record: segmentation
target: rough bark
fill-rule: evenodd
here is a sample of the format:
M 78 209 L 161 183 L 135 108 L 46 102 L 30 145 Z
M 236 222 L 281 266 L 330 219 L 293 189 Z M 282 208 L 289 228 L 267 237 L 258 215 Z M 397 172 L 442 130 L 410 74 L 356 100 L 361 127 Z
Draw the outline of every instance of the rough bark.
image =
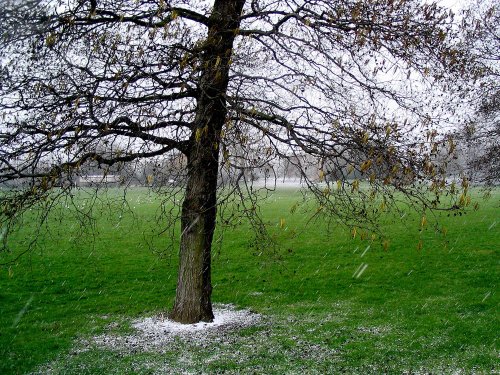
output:
M 214 319 L 211 302 L 211 247 L 216 220 L 216 197 L 219 160 L 219 144 L 222 128 L 226 119 L 227 111 L 225 98 L 227 89 L 231 55 L 235 36 L 239 25 L 239 19 L 245 0 L 230 1 L 216 0 L 209 21 L 209 31 L 205 42 L 201 65 L 204 69 L 200 79 L 195 126 L 192 133 L 188 158 L 188 178 L 181 219 L 181 238 L 178 281 L 174 306 L 170 315 L 171 319 L 183 323 L 209 322 Z

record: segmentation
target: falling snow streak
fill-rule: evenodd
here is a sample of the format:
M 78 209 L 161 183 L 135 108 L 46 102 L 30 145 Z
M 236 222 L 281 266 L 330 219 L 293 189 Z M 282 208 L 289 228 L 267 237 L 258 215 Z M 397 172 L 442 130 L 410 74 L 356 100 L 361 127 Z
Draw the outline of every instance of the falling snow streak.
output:
M 368 266 L 368 264 L 364 263 L 362 263 L 357 269 L 354 273 L 352 277 L 357 279 L 358 278 L 364 273 Z
M 481 302 L 483 303 L 491 294 L 491 291 L 488 291 L 484 297 Z
M 369 250 L 371 246 L 369 244 L 365 249 L 361 255 L 362 258 L 367 252 Z
M 25 314 L 27 310 L 32 302 L 34 298 L 34 295 L 32 294 L 24 306 L 19 312 L 13 322 L 12 327 L 13 328 L 15 328 L 18 324 L 21 319 Z

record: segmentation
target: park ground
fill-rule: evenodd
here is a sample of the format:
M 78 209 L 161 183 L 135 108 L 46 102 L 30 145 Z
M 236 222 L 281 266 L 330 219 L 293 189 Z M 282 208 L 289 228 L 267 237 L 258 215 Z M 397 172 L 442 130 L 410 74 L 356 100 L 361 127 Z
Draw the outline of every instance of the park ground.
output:
M 224 231 L 223 241 L 216 240 L 213 252 L 213 300 L 218 313 L 229 312 L 239 317 L 236 323 L 188 334 L 165 333 L 168 337 L 156 344 L 150 343 L 137 324 L 150 318 L 159 319 L 171 307 L 175 293 L 177 243 L 166 249 L 170 232 L 160 233 L 155 216 L 161 211 L 158 197 L 142 188 L 127 192 L 125 210 L 117 192 L 109 192 L 117 198 L 114 204 L 95 203 L 96 222 L 87 221 L 87 232 L 81 232 L 79 224 L 62 202 L 41 233 L 35 248 L 11 264 L 0 267 L 0 374 L 46 373 L 63 374 L 247 373 L 448 374 L 499 374 L 499 297 L 500 189 L 495 189 L 485 200 L 481 191 L 475 192 L 473 201 L 479 205 L 463 214 L 441 213 L 427 216 L 424 224 L 421 214 L 408 209 L 398 215 L 384 214 L 381 223 L 382 237 L 361 236 L 361 228 L 356 232 L 333 221 L 328 226 L 321 216 L 309 222 L 313 208 L 296 190 L 288 188 L 273 192 L 262 205 L 262 216 L 278 246 L 257 246 L 246 223 Z M 10 243 L 11 254 L 1 253 L 1 260 L 9 259 L 23 250 L 36 233 L 29 217 Z M 84 212 L 88 203 L 82 195 L 76 203 Z

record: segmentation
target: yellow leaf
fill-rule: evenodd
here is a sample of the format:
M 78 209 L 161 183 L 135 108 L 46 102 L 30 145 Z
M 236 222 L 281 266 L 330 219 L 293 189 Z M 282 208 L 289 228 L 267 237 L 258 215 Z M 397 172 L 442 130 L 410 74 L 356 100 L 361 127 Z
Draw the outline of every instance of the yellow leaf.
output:
M 423 243 L 422 240 L 419 240 L 418 244 L 417 242 L 417 250 L 420 251 L 421 251 L 423 247 Z
M 341 190 L 342 186 L 342 182 L 341 180 L 337 180 L 337 190 Z
M 151 175 L 147 175 L 146 180 L 147 180 L 147 184 L 150 184 L 148 185 L 152 184 L 152 183 L 154 179 L 155 178 Z
M 372 163 L 371 159 L 367 159 L 369 160 L 364 161 L 361 165 L 360 168 L 362 173 L 363 172 L 364 172 L 369 169 L 372 164 Z
M 361 6 L 362 5 L 358 4 L 352 9 L 351 14 L 353 20 L 357 20 L 358 18 L 361 14 Z
M 281 229 L 284 228 L 285 224 L 285 220 L 286 219 L 282 218 L 280 220 L 280 227 Z
M 368 143 L 369 137 L 369 135 L 366 131 L 363 136 L 362 143 L 364 144 Z
M 197 143 L 199 143 L 203 135 L 207 133 L 208 129 L 208 127 L 206 126 L 203 128 L 197 128 L 195 134 L 195 139 Z
M 462 206 L 464 206 L 466 203 L 466 197 L 463 193 L 460 197 L 459 201 L 459 205 Z
M 469 182 L 465 176 L 462 181 L 462 187 L 466 190 L 467 190 L 469 186 Z
M 426 215 L 422 216 L 421 223 L 421 227 L 422 227 L 426 226 L 427 222 L 426 216 L 424 216 Z
M 456 147 L 454 142 L 453 139 L 450 138 L 448 141 L 449 145 L 449 149 L 448 150 L 449 154 L 452 154 L 455 150 Z
M 353 239 L 356 238 L 357 232 L 357 228 L 355 227 L 353 227 L 351 231 L 351 235 Z
M 189 59 L 189 55 L 187 54 L 185 54 L 181 60 L 179 64 L 179 67 L 182 72 L 186 67 L 188 63 Z
M 325 172 L 322 170 L 320 170 L 319 173 L 319 181 L 321 182 L 323 181 L 325 176 Z
M 52 34 L 48 35 L 45 41 L 47 47 L 52 48 L 56 43 L 57 37 L 55 33 L 50 33 Z
M 215 68 L 217 68 L 221 63 L 221 57 L 219 56 L 218 55 L 215 63 Z
M 382 244 L 384 250 L 387 251 L 389 247 L 390 243 L 388 240 L 384 240 Z
M 471 201 L 471 197 L 469 196 L 467 196 L 466 199 L 465 205 L 468 206 L 470 205 Z
M 355 192 L 353 191 L 358 191 L 359 189 L 359 179 L 358 181 L 357 179 L 353 181 L 352 186 L 352 191 Z

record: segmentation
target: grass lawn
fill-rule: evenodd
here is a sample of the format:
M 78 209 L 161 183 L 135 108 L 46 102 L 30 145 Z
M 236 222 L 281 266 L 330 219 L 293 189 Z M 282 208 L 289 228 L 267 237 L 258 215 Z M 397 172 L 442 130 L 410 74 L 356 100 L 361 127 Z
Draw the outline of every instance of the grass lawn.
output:
M 21 257 L 13 265 L 0 267 L 0 374 L 19 374 L 32 372 L 66 374 L 114 374 L 191 373 L 356 373 L 434 373 L 499 373 L 499 296 L 500 190 L 496 189 L 487 201 L 479 200 L 480 209 L 461 216 L 438 216 L 439 223 L 448 229 L 446 234 L 435 232 L 432 219 L 421 232 L 421 217 L 409 211 L 404 218 L 383 217 L 382 230 L 391 241 L 388 248 L 376 241 L 352 238 L 350 229 L 326 225 L 320 218 L 304 226 L 309 216 L 307 204 L 291 213 L 290 209 L 301 197 L 294 190 L 278 190 L 262 206 L 262 214 L 281 247 L 277 252 L 256 250 L 252 245 L 252 237 L 245 225 L 226 231 L 221 245 L 214 248 L 213 275 L 213 302 L 251 309 L 264 317 L 257 325 L 236 331 L 224 338 L 214 337 L 204 343 L 179 339 L 160 352 L 137 352 L 114 350 L 96 346 L 82 351 L 79 343 L 110 331 L 117 336 L 131 333 L 130 323 L 133 319 L 154 315 L 171 307 L 175 293 L 177 250 L 167 250 L 160 255 L 151 249 L 163 247 L 169 234 L 150 236 L 158 227 L 153 218 L 158 211 L 158 198 L 138 188 L 128 193 L 127 201 L 135 216 L 120 211 L 119 205 L 103 207 L 94 224 L 98 231 L 96 238 L 80 234 L 78 222 L 70 215 L 54 216 L 32 252 Z M 28 221 L 12 242 L 12 254 L 0 254 L 0 262 L 17 253 L 34 237 Z M 81 208 L 85 211 L 85 200 L 79 197 Z

